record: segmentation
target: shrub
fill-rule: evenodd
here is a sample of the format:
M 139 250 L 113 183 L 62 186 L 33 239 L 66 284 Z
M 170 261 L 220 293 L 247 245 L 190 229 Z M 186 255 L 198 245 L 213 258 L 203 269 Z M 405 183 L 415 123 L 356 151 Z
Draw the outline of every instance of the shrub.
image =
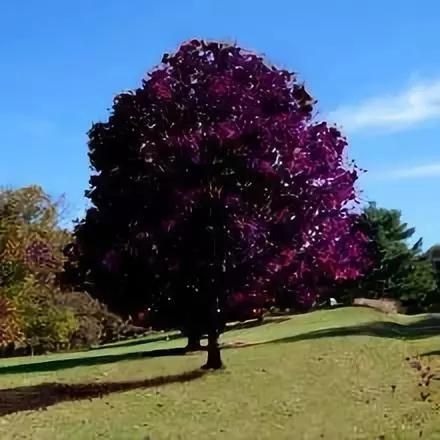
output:
M 79 325 L 72 335 L 72 346 L 77 347 L 83 347 L 116 341 L 122 337 L 127 327 L 125 322 L 121 318 L 115 314 L 110 312 L 106 306 L 86 293 L 73 291 L 69 292 L 59 292 L 56 296 L 56 302 L 58 306 L 68 309 L 73 313 Z
M 31 278 L 27 278 L 26 282 L 20 286 L 20 293 L 15 299 L 21 320 L 24 337 L 24 345 L 28 347 L 32 353 L 40 353 L 70 348 L 70 339 L 78 325 L 73 312 L 64 307 L 60 307 L 57 303 L 56 298 L 58 294 L 58 290 L 52 287 L 43 286 Z

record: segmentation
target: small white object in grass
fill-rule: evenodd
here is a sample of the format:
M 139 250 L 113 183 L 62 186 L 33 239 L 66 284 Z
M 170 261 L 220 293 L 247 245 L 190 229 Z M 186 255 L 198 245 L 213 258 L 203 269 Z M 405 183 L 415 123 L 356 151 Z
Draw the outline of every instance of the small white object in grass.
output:
M 168 336 L 166 336 L 166 341 L 169 341 L 170 339 L 170 337 Z

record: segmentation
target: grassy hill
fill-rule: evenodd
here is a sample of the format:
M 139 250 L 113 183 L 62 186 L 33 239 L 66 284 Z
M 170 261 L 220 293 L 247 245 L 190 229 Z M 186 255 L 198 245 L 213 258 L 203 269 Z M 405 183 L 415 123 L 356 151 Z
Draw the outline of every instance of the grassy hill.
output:
M 438 369 L 440 380 L 440 320 L 426 316 L 386 316 L 378 312 L 361 308 L 348 308 L 296 316 L 284 321 L 275 321 L 256 327 L 229 331 L 223 335 L 225 370 L 206 374 L 198 369 L 205 357 L 204 352 L 183 356 L 175 348 L 184 346 L 184 340 L 172 336 L 167 341 L 151 337 L 84 352 L 28 358 L 5 359 L 0 361 L 0 439 L 82 439 L 152 440 L 171 439 L 336 439 L 440 439 L 440 382 L 435 374 Z

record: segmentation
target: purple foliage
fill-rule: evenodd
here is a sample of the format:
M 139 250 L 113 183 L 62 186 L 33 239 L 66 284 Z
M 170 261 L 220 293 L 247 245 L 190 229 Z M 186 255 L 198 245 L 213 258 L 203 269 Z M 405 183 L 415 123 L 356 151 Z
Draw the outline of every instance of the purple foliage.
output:
M 159 303 L 168 297 L 184 311 L 188 304 L 205 316 L 213 305 L 221 307 L 228 295 L 236 293 L 270 293 L 281 287 L 292 292 L 300 304 L 313 304 L 318 286 L 327 280 L 352 279 L 360 276 L 369 263 L 365 253 L 366 237 L 356 230 L 357 216 L 347 208 L 357 198 L 354 186 L 358 172 L 354 166 L 347 166 L 344 157 L 347 142 L 338 130 L 312 118 L 314 101 L 293 73 L 271 66 L 259 56 L 233 45 L 195 40 L 183 44 L 176 53 L 164 56 L 161 65 L 153 71 L 137 90 L 119 95 L 115 100 L 112 114 L 107 122 L 95 124 L 90 132 L 90 159 L 96 171 L 88 195 L 95 206 L 77 229 L 78 242 L 90 267 L 94 284 L 105 284 L 102 263 L 122 278 L 143 282 L 146 288 L 132 291 L 145 302 Z M 111 287 L 116 286 L 114 277 L 111 285 L 99 288 L 111 297 Z M 93 259 L 101 261 L 93 270 Z M 129 303 L 128 293 L 123 297 Z

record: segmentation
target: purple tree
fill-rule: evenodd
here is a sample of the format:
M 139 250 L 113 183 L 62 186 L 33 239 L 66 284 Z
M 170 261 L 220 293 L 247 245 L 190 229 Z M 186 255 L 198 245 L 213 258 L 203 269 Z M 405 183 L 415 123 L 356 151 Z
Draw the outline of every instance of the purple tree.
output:
M 208 369 L 222 366 L 218 341 L 226 298 L 233 293 L 270 293 L 279 288 L 290 291 L 299 303 L 308 304 L 314 301 L 318 286 L 326 281 L 359 277 L 368 261 L 364 253 L 365 236 L 355 230 L 356 216 L 348 207 L 357 200 L 354 186 L 358 171 L 344 162 L 345 140 L 337 129 L 312 119 L 313 100 L 293 74 L 270 65 L 257 55 L 233 45 L 193 40 L 183 44 L 174 55 L 165 54 L 159 67 L 151 72 L 140 88 L 117 96 L 108 122 L 94 124 L 90 132 L 89 154 L 94 171 L 88 196 L 93 204 L 84 221 L 77 226 L 77 253 L 88 275 L 90 289 L 115 306 L 128 305 L 132 308 L 148 301 L 164 310 L 177 312 L 177 320 L 189 336 L 208 333 Z

